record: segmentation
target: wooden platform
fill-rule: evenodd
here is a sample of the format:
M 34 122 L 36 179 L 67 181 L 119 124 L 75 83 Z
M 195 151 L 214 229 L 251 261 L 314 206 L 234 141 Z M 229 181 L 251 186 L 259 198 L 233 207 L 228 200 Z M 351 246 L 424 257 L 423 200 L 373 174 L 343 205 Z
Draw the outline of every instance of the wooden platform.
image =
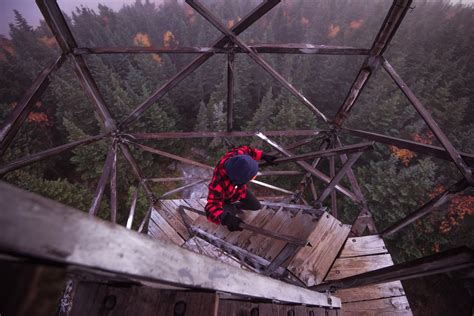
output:
M 334 295 L 340 298 L 343 304 L 343 313 L 350 316 L 355 315 L 361 316 L 378 315 L 412 315 L 409 304 L 400 281 L 396 281 L 386 283 L 349 289 L 337 290 Z M 334 263 L 324 281 L 339 279 L 358 274 L 393 265 L 392 259 L 386 248 L 382 239 L 378 236 L 365 236 L 367 237 L 348 238 L 340 254 Z
M 311 243 L 312 247 L 301 247 L 295 250 L 293 254 L 279 266 L 286 268 L 304 283 L 309 286 L 321 283 L 325 277 L 342 247 L 350 231 L 350 227 L 345 225 L 329 214 L 325 213 L 319 217 L 306 213 L 299 209 L 280 207 L 270 207 L 264 206 L 260 211 L 245 211 L 239 216 L 248 224 L 281 234 L 307 240 Z M 265 262 L 271 263 L 284 250 L 288 243 L 248 231 L 231 232 L 225 227 L 210 223 L 206 217 L 187 211 L 185 212 L 193 219 L 192 226 L 245 251 L 264 259 Z M 159 202 L 152 214 L 149 226 L 149 234 L 155 238 L 165 239 L 186 247 L 191 248 L 188 241 L 191 237 L 177 209 L 179 205 L 190 206 L 199 210 L 204 210 L 206 200 L 164 200 Z M 216 250 L 211 256 L 216 257 L 220 251 Z M 169 227 L 173 227 L 176 233 L 170 232 Z M 162 228 L 163 221 L 167 222 Z

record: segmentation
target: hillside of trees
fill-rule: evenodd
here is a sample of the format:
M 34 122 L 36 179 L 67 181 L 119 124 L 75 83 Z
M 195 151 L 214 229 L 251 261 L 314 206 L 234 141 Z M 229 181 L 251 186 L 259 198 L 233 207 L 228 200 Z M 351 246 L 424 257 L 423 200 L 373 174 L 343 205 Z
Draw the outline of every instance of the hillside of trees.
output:
M 415 1 L 386 52 L 385 56 L 430 112 L 457 149 L 474 154 L 474 7 L 442 1 Z M 182 46 L 208 46 L 221 34 L 186 4 L 170 0 L 161 5 L 139 0 L 115 12 L 102 4 L 96 8 L 78 7 L 67 20 L 80 47 L 133 46 L 177 47 Z M 369 48 L 390 6 L 392 1 L 322 0 L 285 0 L 240 36 L 246 43 L 306 43 Z M 380 230 L 412 211 L 460 179 L 461 175 L 454 164 L 390 146 L 377 145 L 374 152 L 364 154 L 354 168 Z M 0 163 L 99 133 L 103 128 L 68 61 L 54 77 Z M 153 106 L 144 116 L 129 127 L 128 131 L 152 132 L 167 131 L 225 131 L 226 113 L 226 56 L 217 54 Z M 133 54 L 87 55 L 86 60 L 114 118 L 120 122 L 155 89 L 163 84 L 198 55 Z M 235 125 L 236 130 L 329 129 L 318 119 L 248 57 L 242 54 L 236 56 Z M 89 208 L 110 141 L 104 140 L 7 174 L 3 180 L 85 211 Z M 9 37 L 0 37 L 0 121 L 4 120 L 39 72 L 59 55 L 59 48 L 44 21 L 35 29 L 22 17 L 21 12 L 15 12 L 15 21 L 11 24 Z M 330 118 L 334 116 L 359 70 L 364 56 L 282 55 L 263 54 L 266 60 Z M 395 261 L 400 262 L 463 245 L 474 247 L 474 196 L 472 189 L 459 195 L 440 210 L 411 226 L 388 241 Z M 385 72 L 379 70 L 369 81 L 345 126 L 403 138 L 429 144 L 439 145 L 427 126 Z M 206 151 L 206 157 L 193 157 L 212 165 L 228 146 L 220 140 L 169 140 L 149 142 L 151 146 L 192 158 L 192 147 Z M 257 5 L 255 0 L 227 1 L 208 0 L 204 3 L 230 27 Z M 124 224 L 130 206 L 132 193 L 137 185 L 123 156 L 118 162 L 118 179 L 120 196 L 118 222 Z M 170 169 L 170 160 L 134 150 L 135 155 L 147 177 L 178 176 L 178 171 Z M 357 213 L 357 207 L 339 195 L 338 203 L 343 221 L 351 223 Z M 289 189 L 294 188 L 299 179 L 275 178 L 267 181 Z M 152 185 L 158 196 L 176 186 L 168 183 Z M 103 198 L 99 217 L 108 218 L 109 198 Z M 429 294 L 416 293 L 417 301 L 410 302 L 414 308 L 423 305 Z M 139 218 L 147 210 L 145 195 L 139 198 Z M 270 149 L 253 138 L 235 141 Z M 361 140 L 340 133 L 344 143 L 353 143 Z M 302 148 L 301 152 L 317 149 L 317 141 Z M 407 281 L 409 291 L 426 291 Z M 452 282 L 437 278 L 441 284 Z M 277 139 L 290 144 L 291 139 Z

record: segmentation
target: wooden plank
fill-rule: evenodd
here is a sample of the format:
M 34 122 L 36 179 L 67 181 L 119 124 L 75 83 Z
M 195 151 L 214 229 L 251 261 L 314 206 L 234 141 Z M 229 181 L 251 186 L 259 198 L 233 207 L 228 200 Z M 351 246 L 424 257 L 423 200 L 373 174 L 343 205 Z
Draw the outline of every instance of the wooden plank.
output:
M 149 315 L 202 315 L 217 316 L 218 306 L 218 295 L 214 292 L 210 293 L 200 292 L 174 291 L 160 291 L 160 302 Z M 186 311 L 181 314 L 176 312 L 177 308 Z M 134 314 L 137 315 L 145 315 L 143 314 Z
M 171 241 L 176 244 L 181 245 L 186 241 L 174 230 L 174 228 L 161 216 L 162 215 L 155 210 L 157 209 L 152 208 L 151 217 L 151 218 L 156 224 L 164 233 L 168 238 Z
M 301 211 L 295 214 L 291 213 L 291 220 L 289 224 L 284 226 L 279 229 L 279 233 L 298 238 L 306 240 L 311 233 L 315 228 L 317 224 L 318 220 L 314 217 Z M 273 260 L 270 258 L 274 258 L 278 255 L 280 248 L 280 241 L 275 241 L 266 251 L 266 255 L 269 260 Z
M 257 234 L 253 235 L 249 238 L 250 242 L 248 246 L 249 251 L 257 255 L 265 258 L 270 260 L 267 255 L 267 251 L 271 246 L 272 244 L 278 248 L 278 252 L 280 252 L 286 244 L 286 242 L 277 240 L 273 238 Z M 278 232 L 282 227 L 289 224 L 291 220 L 291 214 L 287 211 L 283 210 L 283 207 L 280 207 L 278 211 L 272 216 L 264 226 L 258 226 L 266 230 L 274 232 Z
M 333 294 L 340 298 L 343 303 L 360 301 L 394 297 L 406 295 L 405 294 L 403 287 L 400 281 L 391 282 L 373 285 L 359 287 L 351 289 L 340 289 Z
M 10 260 L 0 260 L 0 314 L 5 316 L 10 315 L 23 316 L 36 315 L 41 316 L 54 315 L 58 307 L 59 300 L 63 292 L 67 275 L 65 269 L 50 266 L 36 265 L 29 263 Z
M 187 240 L 191 237 L 181 217 L 177 212 L 174 204 L 170 201 L 159 201 L 159 208 L 157 210 L 168 222 L 173 229 L 180 235 L 182 239 Z
M 157 315 L 176 315 L 174 309 L 179 308 L 177 303 L 184 307 L 187 315 L 217 315 L 217 308 L 218 300 L 216 292 L 198 292 L 170 290 L 162 290 L 140 286 L 128 287 L 120 287 L 95 283 L 87 283 L 81 282 L 78 287 L 78 292 L 74 300 L 73 305 L 72 316 L 77 315 L 99 316 L 100 315 L 142 315 L 146 316 Z M 87 292 L 91 292 L 96 295 L 88 295 Z
M 247 301 L 231 300 L 225 300 L 221 299 L 219 302 L 218 316 L 250 316 L 256 314 L 252 314 L 252 310 L 258 310 L 258 315 L 261 315 L 259 308 L 259 304 L 252 303 Z
M 260 210 L 256 216 L 252 220 L 249 224 L 258 227 L 263 227 L 269 221 L 270 221 L 275 212 L 269 208 L 265 208 Z M 254 232 L 243 230 L 239 235 L 235 245 L 241 248 L 243 248 L 251 252 L 253 251 L 249 247 L 251 241 L 251 236 L 256 236 Z
M 257 216 L 262 212 L 266 212 L 267 207 L 263 205 L 263 208 L 257 211 L 244 211 L 238 216 L 246 223 L 252 223 Z M 245 231 L 239 232 L 235 232 L 231 233 L 225 237 L 225 240 L 232 244 L 237 245 L 238 240 L 240 239 L 242 234 L 246 234 L 251 232 Z
M 396 297 L 381 299 L 358 302 L 352 303 L 348 303 L 344 304 L 343 308 L 343 312 L 344 316 L 363 316 L 395 315 L 400 316 L 405 315 L 407 316 L 412 314 L 409 304 L 405 295 L 400 297 Z
M 333 266 L 327 276 L 326 281 L 339 279 L 347 277 L 382 268 L 393 265 L 393 262 L 390 254 L 382 254 L 380 255 L 366 256 L 358 257 L 344 258 L 340 258 L 335 261 Z
M 152 237 L 156 239 L 166 240 L 171 241 L 168 237 L 159 227 L 153 220 L 151 217 L 150 220 L 148 224 L 148 227 L 147 234 Z
M 388 253 L 387 249 L 382 238 L 378 235 L 372 235 L 368 236 L 351 238 L 348 238 L 339 256 L 339 258 L 362 256 Z
M 231 266 L 181 248 L 173 244 L 156 240 L 114 224 L 87 215 L 82 212 L 40 196 L 14 187 L 0 181 L 0 227 L 2 227 L 2 237 L 0 241 L 0 252 L 7 252 L 12 255 L 43 259 L 49 263 L 69 265 L 78 270 L 85 269 L 90 273 L 97 275 L 115 276 L 138 281 L 145 280 L 151 283 L 165 283 L 185 287 L 233 293 L 248 297 L 276 300 L 291 303 L 325 306 L 340 307 L 340 300 L 332 295 L 330 304 L 326 295 Z
M 191 205 L 188 202 L 187 204 L 187 200 L 181 199 L 179 200 L 171 200 L 171 202 L 173 202 L 175 204 L 176 208 L 180 206 L 180 205 L 189 206 Z M 192 212 L 188 210 L 184 210 L 185 212 L 193 221 L 200 216 L 199 214 Z
M 348 235 L 350 231 L 350 227 L 345 225 L 329 214 L 324 214 L 319 220 L 315 228 L 308 238 L 313 247 L 305 247 L 300 249 L 288 266 L 289 269 L 309 287 L 322 282 L 333 263 Z

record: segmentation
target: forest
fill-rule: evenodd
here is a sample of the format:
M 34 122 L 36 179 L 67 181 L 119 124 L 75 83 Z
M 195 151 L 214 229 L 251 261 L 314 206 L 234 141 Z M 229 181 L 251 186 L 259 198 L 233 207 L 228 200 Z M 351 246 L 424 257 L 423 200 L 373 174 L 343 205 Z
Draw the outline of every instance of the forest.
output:
M 440 1 L 421 1 L 415 1 L 384 55 L 429 111 L 457 149 L 470 154 L 474 153 L 474 14 L 473 6 Z M 104 5 L 92 8 L 81 6 L 65 16 L 79 47 L 139 46 L 173 48 L 185 46 L 210 46 L 221 34 L 184 2 L 170 1 L 157 5 L 147 0 L 138 0 L 115 11 Z M 390 6 L 390 1 L 321 0 L 285 0 L 239 36 L 247 43 L 305 43 L 370 48 Z M 453 163 L 394 147 L 376 144 L 376 150 L 364 154 L 356 164 L 354 170 L 380 230 L 408 214 L 459 180 L 462 176 Z M 70 64 L 66 62 L 53 78 L 51 84 L 35 106 L 9 148 L 0 160 L 1 164 L 56 146 L 101 133 L 103 128 L 90 100 L 85 94 Z M 202 131 L 224 131 L 226 127 L 226 55 L 216 54 L 149 109 L 143 117 L 129 126 L 128 132 Z M 235 54 L 235 130 L 330 129 L 245 54 Z M 106 54 L 84 56 L 115 120 L 121 121 L 142 101 L 198 55 L 194 54 Z M 34 164 L 6 174 L 3 180 L 87 212 L 100 176 L 110 141 L 103 140 L 74 150 L 67 154 Z M 45 21 L 34 28 L 15 10 L 15 20 L 10 26 L 9 36 L 0 37 L 0 123 L 4 120 L 40 71 L 57 58 L 60 50 Z M 328 117 L 332 119 L 343 102 L 365 56 L 296 55 L 261 54 L 263 58 L 296 87 Z M 406 98 L 385 72 L 379 70 L 371 77 L 344 126 L 440 146 L 433 134 Z M 401 262 L 463 245 L 474 247 L 474 196 L 472 189 L 460 194 L 433 214 L 417 222 L 388 241 L 394 261 Z M 143 142 L 151 146 L 213 165 L 229 146 L 221 138 L 197 140 L 164 140 Z M 227 1 L 208 0 L 202 1 L 230 28 L 259 3 L 253 0 Z M 125 223 L 137 182 L 122 156 L 118 161 L 119 223 Z M 147 177 L 181 176 L 169 159 L 134 150 L 134 154 Z M 338 212 L 345 223 L 352 223 L 359 209 L 341 195 L 338 199 Z M 294 189 L 300 177 L 274 177 L 263 180 L 288 189 Z M 179 185 L 175 183 L 154 183 L 153 190 L 159 195 Z M 140 193 L 137 218 L 143 217 L 148 207 L 146 196 Z M 253 138 L 232 140 L 239 144 L 248 144 L 270 150 L 266 145 Z M 104 197 L 98 216 L 108 219 L 109 201 Z M 299 149 L 299 153 L 317 150 L 317 140 Z M 346 144 L 362 141 L 341 132 L 340 136 Z M 270 167 L 275 170 L 300 170 L 295 166 Z M 276 138 L 281 144 L 290 143 L 296 139 Z

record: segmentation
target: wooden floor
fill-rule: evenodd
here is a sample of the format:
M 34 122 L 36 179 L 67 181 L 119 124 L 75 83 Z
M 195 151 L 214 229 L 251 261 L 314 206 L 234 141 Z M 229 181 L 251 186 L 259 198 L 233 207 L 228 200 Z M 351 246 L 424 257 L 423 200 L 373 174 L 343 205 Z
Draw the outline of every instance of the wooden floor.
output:
M 343 304 L 343 312 L 345 316 L 396 315 L 412 315 L 409 304 L 400 281 L 394 281 L 380 284 L 336 291 L 334 295 L 340 298 Z M 378 236 L 365 236 L 367 237 L 348 238 L 340 254 L 334 263 L 325 279 L 326 281 L 339 279 L 358 274 L 393 265 L 392 259 L 386 248 L 382 239 Z
M 308 240 L 313 247 L 300 247 L 291 258 L 281 265 L 309 287 L 325 281 L 338 279 L 393 265 L 392 259 L 382 239 L 378 236 L 347 238 L 351 228 L 327 213 L 317 218 L 301 210 L 281 207 L 265 207 L 258 211 L 245 211 L 240 216 L 246 223 L 282 234 Z M 401 283 L 397 281 L 387 283 L 337 291 L 334 295 L 341 298 L 343 315 L 412 315 L 410 308 Z M 177 211 L 178 205 L 186 205 L 203 211 L 206 200 L 164 200 L 159 202 L 152 214 L 148 233 L 155 238 L 166 239 L 195 251 L 193 243 L 204 243 L 199 239 L 190 235 Z M 192 226 L 200 229 L 235 246 L 245 250 L 270 262 L 272 262 L 284 248 L 287 243 L 248 231 L 231 232 L 225 227 L 212 224 L 203 216 L 190 212 L 186 212 L 192 219 Z M 208 244 L 205 255 L 236 265 L 240 264 L 224 255 L 220 249 Z
M 319 218 L 297 209 L 292 209 L 281 207 L 264 207 L 258 211 L 245 211 L 239 216 L 247 223 L 273 232 L 307 240 L 311 243 L 312 247 L 300 247 L 292 257 L 281 265 L 289 270 L 304 283 L 309 286 L 321 283 L 325 277 L 348 236 L 350 228 L 326 212 Z M 210 223 L 205 217 L 186 211 L 193 220 L 192 226 L 200 229 L 231 244 L 271 262 L 283 250 L 287 243 L 282 241 L 254 233 L 250 231 L 231 232 L 225 227 Z M 152 214 L 149 226 L 149 234 L 155 238 L 166 239 L 181 245 L 187 245 L 191 237 L 177 211 L 179 205 L 189 206 L 203 211 L 206 201 L 202 200 L 164 200 L 159 202 Z M 177 233 L 170 232 L 169 226 L 173 227 Z M 220 251 L 211 252 L 215 258 Z M 163 228 L 163 221 L 168 225 Z

